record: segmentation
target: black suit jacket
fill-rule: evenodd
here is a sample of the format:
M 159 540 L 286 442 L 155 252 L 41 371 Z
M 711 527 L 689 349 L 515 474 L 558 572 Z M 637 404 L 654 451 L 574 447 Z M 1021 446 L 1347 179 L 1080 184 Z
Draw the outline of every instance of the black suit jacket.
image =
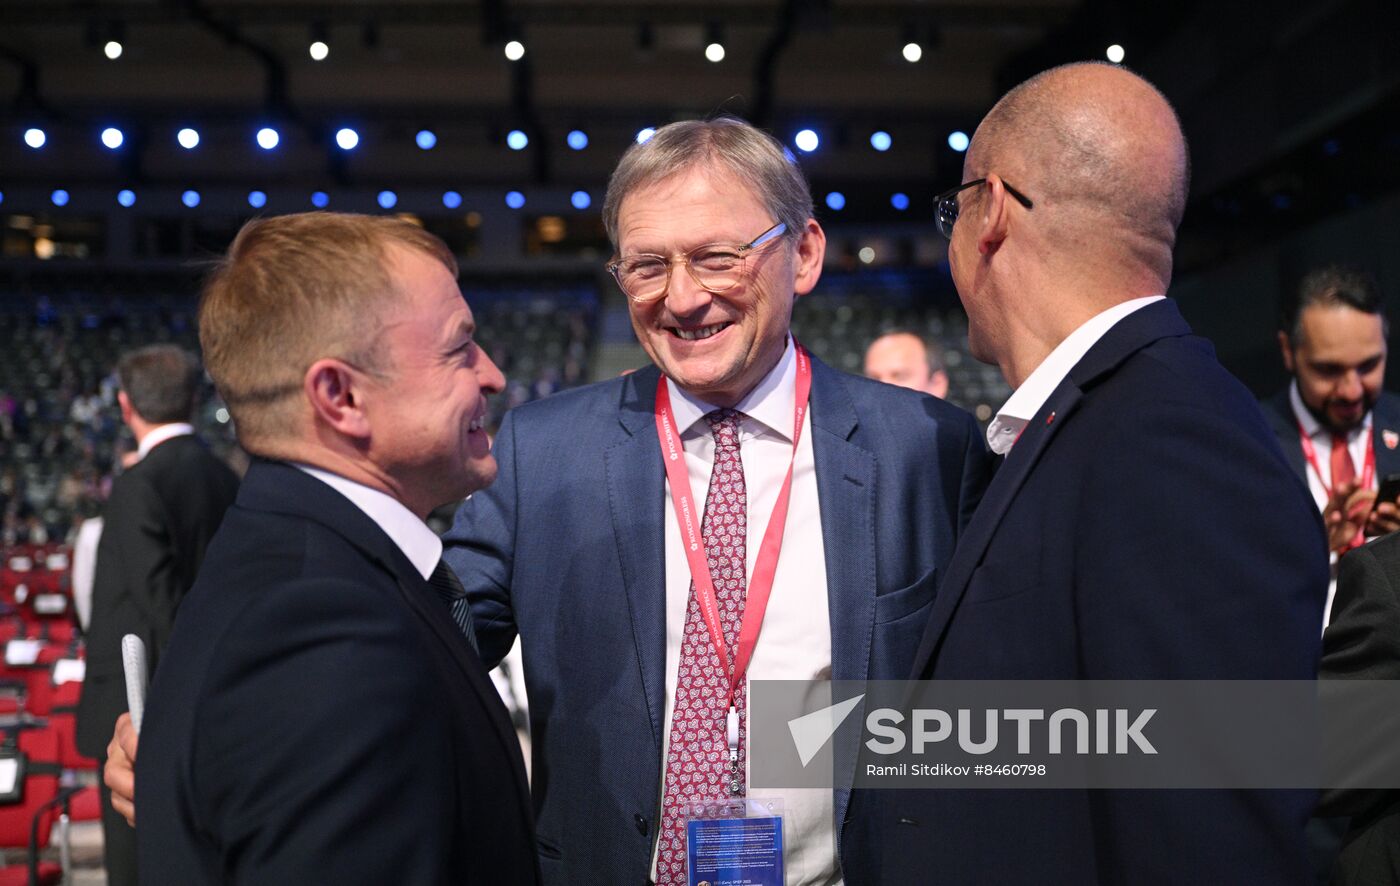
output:
M 1373 409 L 1373 442 L 1376 459 L 1376 474 L 1378 481 L 1391 474 L 1400 473 L 1400 397 L 1383 391 Z M 1295 473 L 1306 482 L 1308 469 L 1301 445 L 1297 420 L 1292 410 L 1289 392 L 1287 388 L 1261 403 L 1266 418 L 1277 437 L 1289 464 Z M 1387 435 L 1395 445 L 1387 443 Z
M 1252 396 L 1219 365 L 1208 342 L 1193 336 L 1172 301 L 1147 305 L 1119 322 L 1075 365 L 1031 421 L 997 473 L 958 545 L 934 604 L 913 673 L 924 679 L 1313 679 L 1317 670 L 1328 558 L 1320 516 L 1286 464 Z M 872 790 L 859 796 L 875 876 L 850 883 L 1127 884 L 1284 884 L 1307 881 L 1303 828 L 1316 796 L 1313 792 L 970 790 Z
M 526 780 L 517 736 L 489 677 L 435 592 L 385 533 L 364 513 L 325 483 L 285 464 L 259 461 L 252 466 L 183 608 L 163 662 L 152 684 L 136 769 L 139 802 L 138 857 L 142 883 L 533 884 L 538 878 Z
M 1347 554 L 1341 560 L 1331 619 L 1324 634 L 1323 679 L 1400 680 L 1400 533 L 1393 533 Z M 1327 815 L 1352 816 L 1329 881 L 1335 886 L 1367 886 L 1371 884 L 1400 883 L 1400 790 L 1325 792 L 1322 810 Z
M 116 719 L 127 709 L 120 651 L 121 637 L 129 632 L 144 639 L 153 668 L 169 638 L 178 606 L 194 582 L 209 543 L 237 493 L 238 481 L 234 473 L 195 436 L 185 434 L 160 443 L 133 467 L 116 478 L 105 511 L 94 576 L 91 622 L 87 637 L 87 674 L 77 714 L 77 746 L 85 756 L 104 758 Z

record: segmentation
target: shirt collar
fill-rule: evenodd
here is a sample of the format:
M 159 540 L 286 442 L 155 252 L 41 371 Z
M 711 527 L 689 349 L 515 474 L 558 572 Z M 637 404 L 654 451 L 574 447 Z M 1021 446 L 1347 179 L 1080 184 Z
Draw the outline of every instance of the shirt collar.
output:
M 443 550 L 441 540 L 422 521 L 400 502 L 388 494 L 316 467 L 300 463 L 292 463 L 295 467 L 327 484 L 340 493 L 376 523 L 403 553 L 425 580 L 431 576 L 441 558 Z
M 1130 314 L 1151 303 L 1162 300 L 1165 296 L 1149 296 L 1121 302 L 1096 315 L 1084 323 L 1055 347 L 1008 399 L 987 427 L 987 443 L 994 453 L 1004 455 L 1010 451 L 1020 434 L 1071 370 L 1096 343 L 1118 322 Z
M 174 437 L 193 434 L 194 428 L 190 423 L 176 422 L 157 426 L 149 431 L 138 446 L 138 456 L 143 459 L 158 445 Z
M 1330 431 L 1321 425 L 1302 401 L 1295 378 L 1289 385 L 1289 398 L 1293 413 L 1303 431 L 1309 438 L 1316 439 L 1326 438 L 1330 441 L 1332 435 Z M 1348 441 L 1354 441 L 1358 433 L 1370 433 L 1372 427 L 1374 410 L 1368 410 L 1364 415 L 1361 425 L 1348 434 Z
M 786 440 L 792 440 L 796 374 L 795 344 L 789 335 L 781 359 L 764 377 L 755 388 L 733 408 L 758 422 Z M 718 408 L 686 392 L 668 377 L 667 383 L 678 428 L 683 435 L 707 414 Z

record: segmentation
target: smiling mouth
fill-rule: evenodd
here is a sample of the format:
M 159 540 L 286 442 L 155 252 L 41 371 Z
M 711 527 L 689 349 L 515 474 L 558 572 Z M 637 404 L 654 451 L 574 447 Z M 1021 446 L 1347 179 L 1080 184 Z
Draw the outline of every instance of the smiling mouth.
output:
M 732 324 L 726 321 L 708 326 L 688 330 L 675 327 L 668 328 L 672 335 L 682 340 L 689 341 L 698 341 L 710 338 L 727 328 Z
M 480 432 L 484 427 L 486 416 L 483 414 L 470 422 L 468 428 L 469 432 Z

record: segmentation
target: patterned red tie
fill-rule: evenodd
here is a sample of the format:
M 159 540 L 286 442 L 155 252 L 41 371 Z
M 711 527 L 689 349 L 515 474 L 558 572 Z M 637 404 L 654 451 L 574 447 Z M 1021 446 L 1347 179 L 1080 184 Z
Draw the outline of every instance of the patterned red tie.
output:
M 693 582 L 689 594 L 666 762 L 656 881 L 658 885 L 686 883 L 686 805 L 696 800 L 719 800 L 731 797 L 726 723 L 729 674 L 724 672 L 701 613 Z M 741 414 L 731 409 L 720 409 L 705 415 L 715 438 L 714 462 L 702 523 L 702 537 L 716 591 L 721 623 L 731 662 L 740 631 L 746 591 L 746 489 L 739 452 L 738 428 Z M 740 715 L 739 760 L 739 794 L 744 793 L 746 718 L 746 688 L 740 684 L 734 701 Z
M 1354 483 L 1356 479 L 1355 467 L 1349 451 L 1346 435 L 1333 435 L 1332 439 L 1331 462 L 1331 472 L 1332 486 L 1334 490 L 1342 486 Z

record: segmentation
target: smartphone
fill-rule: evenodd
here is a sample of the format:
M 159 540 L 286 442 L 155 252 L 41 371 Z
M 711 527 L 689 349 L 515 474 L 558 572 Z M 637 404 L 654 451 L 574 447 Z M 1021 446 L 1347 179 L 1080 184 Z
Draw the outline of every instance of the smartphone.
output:
M 1400 497 L 1400 473 L 1393 473 L 1384 477 L 1379 486 L 1377 496 L 1374 503 L 1373 508 L 1384 502 L 1396 502 Z

